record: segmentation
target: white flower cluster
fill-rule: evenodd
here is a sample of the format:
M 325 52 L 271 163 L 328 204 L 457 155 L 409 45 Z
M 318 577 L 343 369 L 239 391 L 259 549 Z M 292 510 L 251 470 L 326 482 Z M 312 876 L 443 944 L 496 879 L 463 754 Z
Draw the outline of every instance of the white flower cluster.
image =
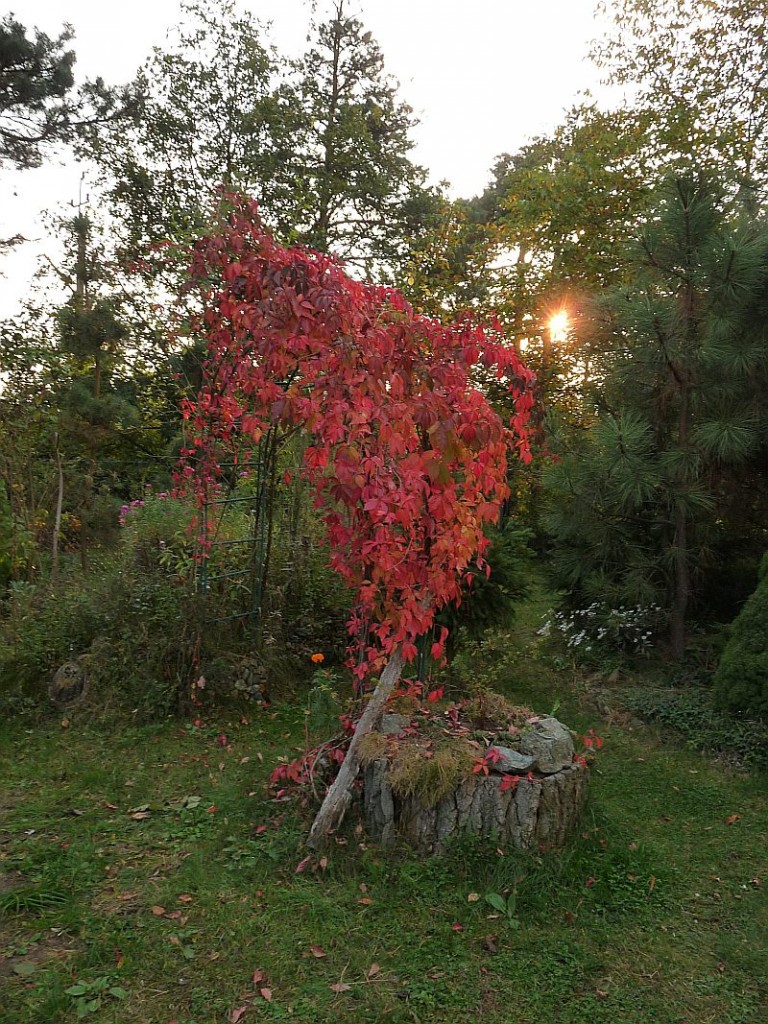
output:
M 537 634 L 546 638 L 554 633 L 560 636 L 569 650 L 583 654 L 592 653 L 598 645 L 603 645 L 628 653 L 634 654 L 646 652 L 653 646 L 654 632 L 653 624 L 662 609 L 656 605 L 610 608 L 601 602 L 594 602 L 587 607 L 566 612 L 557 612 L 553 609 L 549 610 L 547 619 Z

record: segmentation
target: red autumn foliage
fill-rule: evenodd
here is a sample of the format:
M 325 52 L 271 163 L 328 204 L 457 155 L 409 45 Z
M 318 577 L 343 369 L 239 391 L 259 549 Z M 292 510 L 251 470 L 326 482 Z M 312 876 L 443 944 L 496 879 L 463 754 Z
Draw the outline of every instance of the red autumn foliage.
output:
M 209 340 L 204 383 L 196 401 L 185 403 L 184 415 L 192 430 L 182 475 L 189 479 L 201 504 L 215 492 L 221 476 L 220 465 L 248 444 L 255 446 L 271 431 L 304 430 L 307 437 L 303 471 L 324 514 L 334 567 L 355 590 L 358 604 L 349 624 L 350 636 L 367 636 L 358 675 L 379 667 L 397 645 L 407 661 L 416 655 L 416 639 L 431 628 L 437 610 L 460 598 L 461 582 L 471 568 L 484 570 L 485 524 L 496 522 L 507 492 L 507 460 L 510 452 L 530 461 L 527 427 L 532 405 L 532 376 L 496 326 L 480 328 L 467 315 L 448 327 L 416 313 L 397 291 L 351 280 L 336 261 L 312 251 L 280 247 L 262 227 L 255 201 L 228 195 L 229 212 L 219 231 L 197 243 L 192 269 L 203 307 L 199 326 Z M 509 425 L 493 410 L 480 385 L 493 378 L 508 386 L 515 412 Z M 439 658 L 444 637 L 431 650 Z

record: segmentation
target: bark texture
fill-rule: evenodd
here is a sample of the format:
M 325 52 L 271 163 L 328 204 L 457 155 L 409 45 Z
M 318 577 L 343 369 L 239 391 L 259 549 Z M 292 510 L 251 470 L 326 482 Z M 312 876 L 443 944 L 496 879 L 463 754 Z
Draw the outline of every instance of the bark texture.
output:
M 388 782 L 386 760 L 381 759 L 371 763 L 366 769 L 364 779 L 364 804 L 366 827 L 371 837 L 384 845 L 390 845 L 398 834 L 419 852 L 439 854 L 444 852 L 449 841 L 455 835 L 473 834 L 498 837 L 499 842 L 520 849 L 561 846 L 577 826 L 587 793 L 588 769 L 577 762 L 555 773 L 530 780 L 522 779 L 514 789 L 501 790 L 503 777 L 498 775 L 474 775 L 464 780 L 458 788 L 434 807 L 425 807 L 413 798 L 399 799 Z

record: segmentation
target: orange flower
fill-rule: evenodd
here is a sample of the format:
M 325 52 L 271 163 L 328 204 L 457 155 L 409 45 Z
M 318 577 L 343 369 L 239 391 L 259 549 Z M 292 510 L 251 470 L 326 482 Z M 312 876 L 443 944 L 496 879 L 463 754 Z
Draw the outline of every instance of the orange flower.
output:
M 311 662 L 314 664 L 321 664 L 324 660 L 324 655 L 321 653 L 315 653 L 311 655 Z

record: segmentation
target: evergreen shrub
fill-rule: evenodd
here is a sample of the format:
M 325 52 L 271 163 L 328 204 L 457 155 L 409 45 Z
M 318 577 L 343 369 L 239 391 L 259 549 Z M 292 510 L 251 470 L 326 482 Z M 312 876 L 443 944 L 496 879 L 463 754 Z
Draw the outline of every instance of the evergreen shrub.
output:
M 729 710 L 746 712 L 768 718 L 768 553 L 761 564 L 759 581 L 756 590 L 747 600 L 731 627 L 730 634 L 714 677 L 715 700 L 718 707 Z

